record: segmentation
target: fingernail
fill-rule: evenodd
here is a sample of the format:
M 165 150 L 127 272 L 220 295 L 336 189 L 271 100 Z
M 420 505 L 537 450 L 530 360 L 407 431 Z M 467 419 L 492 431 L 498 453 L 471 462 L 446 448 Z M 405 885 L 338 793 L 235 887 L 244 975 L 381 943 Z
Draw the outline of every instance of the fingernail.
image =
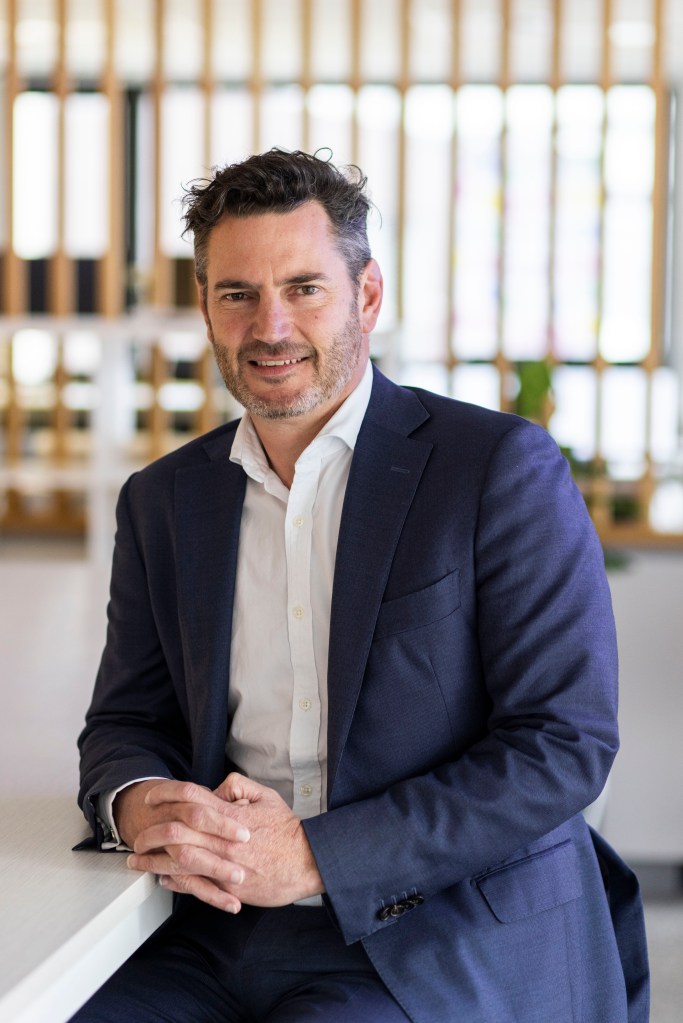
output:
M 250 839 L 250 833 L 245 827 L 240 827 L 236 834 L 236 840 L 240 842 L 247 843 Z
M 159 875 L 157 879 L 160 886 L 165 887 L 167 886 L 169 882 L 167 876 L 163 875 Z
M 127 857 L 126 864 L 129 869 L 135 869 L 134 863 L 134 859 L 135 859 L 133 855 L 131 855 Z
M 230 879 L 232 883 L 241 884 L 244 878 L 243 872 L 240 870 L 234 870 L 231 875 Z

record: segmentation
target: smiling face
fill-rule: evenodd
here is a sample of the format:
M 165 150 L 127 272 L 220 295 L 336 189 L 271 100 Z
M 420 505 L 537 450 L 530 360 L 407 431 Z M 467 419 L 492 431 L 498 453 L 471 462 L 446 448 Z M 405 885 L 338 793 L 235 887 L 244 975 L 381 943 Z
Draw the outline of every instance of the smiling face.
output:
M 369 345 L 368 336 L 375 324 L 381 303 L 382 283 L 377 264 L 371 259 L 357 284 L 351 280 L 324 208 L 313 200 L 288 213 L 267 213 L 239 218 L 227 216 L 211 231 L 207 249 L 207 279 L 205 293 L 200 287 L 200 302 L 217 363 L 227 388 L 254 417 L 270 420 L 296 417 L 322 426 L 359 382 L 367 364 Z

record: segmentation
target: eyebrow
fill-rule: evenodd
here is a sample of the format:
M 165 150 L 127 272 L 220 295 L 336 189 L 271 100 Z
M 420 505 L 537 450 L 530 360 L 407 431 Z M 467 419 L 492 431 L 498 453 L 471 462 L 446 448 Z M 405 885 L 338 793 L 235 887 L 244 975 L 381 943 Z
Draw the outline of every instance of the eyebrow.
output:
M 310 272 L 297 275 L 275 283 L 279 287 L 289 285 L 304 285 L 316 281 L 329 281 L 329 276 L 322 272 Z M 216 282 L 213 286 L 213 291 L 232 290 L 240 291 L 258 289 L 258 285 L 248 281 L 231 279 L 223 279 Z

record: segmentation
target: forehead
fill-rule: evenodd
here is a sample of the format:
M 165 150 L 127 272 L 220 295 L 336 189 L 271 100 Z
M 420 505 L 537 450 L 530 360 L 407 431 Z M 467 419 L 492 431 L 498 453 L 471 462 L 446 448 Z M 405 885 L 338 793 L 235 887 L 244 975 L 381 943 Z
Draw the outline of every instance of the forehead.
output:
M 246 279 L 257 279 L 269 266 L 281 273 L 286 270 L 296 273 L 325 269 L 329 272 L 346 270 L 331 222 L 324 208 L 317 201 L 310 201 L 289 212 L 265 212 L 243 217 L 225 216 L 210 232 L 207 248 L 207 268 L 209 275 L 223 274 L 228 268 Z

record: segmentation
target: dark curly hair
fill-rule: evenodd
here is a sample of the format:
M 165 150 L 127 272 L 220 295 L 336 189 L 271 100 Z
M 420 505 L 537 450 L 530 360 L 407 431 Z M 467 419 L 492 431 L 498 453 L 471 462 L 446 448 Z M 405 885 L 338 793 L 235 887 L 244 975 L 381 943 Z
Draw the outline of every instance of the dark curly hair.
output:
M 276 147 L 264 153 L 251 156 L 243 162 L 216 169 L 212 178 L 200 179 L 190 183 L 183 199 L 185 229 L 183 234 L 191 232 L 193 236 L 196 278 L 206 294 L 207 283 L 207 250 L 210 233 L 224 216 L 243 217 L 269 212 L 289 213 L 306 202 L 315 200 L 323 206 L 329 217 L 339 250 L 346 263 L 352 281 L 357 282 L 371 255 L 367 234 L 367 217 L 371 204 L 365 192 L 367 179 L 355 165 L 339 169 L 331 161 L 300 151 L 289 152 Z

